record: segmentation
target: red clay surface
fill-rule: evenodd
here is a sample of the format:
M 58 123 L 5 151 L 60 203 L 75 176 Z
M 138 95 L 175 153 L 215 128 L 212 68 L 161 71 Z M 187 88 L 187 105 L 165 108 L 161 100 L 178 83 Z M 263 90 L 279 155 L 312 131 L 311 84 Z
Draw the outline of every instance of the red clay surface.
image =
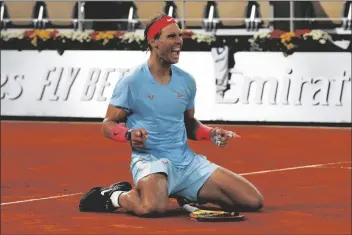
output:
M 315 233 L 326 234 L 351 234 L 351 129 L 325 128 L 303 128 L 244 126 L 226 126 L 226 128 L 237 132 L 242 138 L 234 140 L 225 148 L 219 148 L 209 143 L 190 142 L 191 147 L 197 152 L 205 155 L 211 160 L 237 173 L 246 173 L 319 164 L 336 163 L 335 164 L 287 170 L 250 174 L 244 176 L 257 186 L 265 198 L 263 211 L 256 213 L 244 213 L 246 220 L 241 222 L 228 222 L 206 223 L 190 220 L 187 214 L 178 208 L 173 200 L 170 200 L 170 209 L 165 218 L 141 218 L 123 213 L 104 214 L 100 213 L 82 213 L 78 211 L 77 205 L 81 195 L 11 204 L 4 203 L 84 192 L 97 185 L 106 186 L 114 182 L 122 180 L 132 181 L 129 169 L 130 151 L 128 145 L 115 143 L 102 136 L 99 123 L 95 124 L 27 122 L 3 122 L 1 128 L 1 234 L 219 234 L 311 234 Z

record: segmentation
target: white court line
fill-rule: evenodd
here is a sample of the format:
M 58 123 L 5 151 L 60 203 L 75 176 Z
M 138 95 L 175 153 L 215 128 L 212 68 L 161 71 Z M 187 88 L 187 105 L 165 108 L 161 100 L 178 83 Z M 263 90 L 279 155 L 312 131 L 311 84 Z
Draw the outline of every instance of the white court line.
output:
M 30 202 L 35 201 L 44 200 L 60 198 L 73 196 L 82 194 L 81 191 L 80 193 L 68 194 L 55 196 L 39 198 L 33 199 L 29 199 L 20 201 L 16 201 L 12 202 L 1 203 L 1 207 L 3 205 L 14 204 Z
M 239 175 L 249 175 L 260 174 L 276 172 L 282 171 L 286 171 L 300 169 L 311 168 L 315 168 L 328 165 L 333 165 L 347 163 L 351 163 L 352 161 L 346 161 L 342 162 L 336 162 L 332 163 L 318 164 L 301 166 L 286 168 L 277 169 L 269 170 L 258 171 L 254 172 L 243 173 L 239 173 Z M 25 203 L 35 201 L 46 200 L 60 198 L 74 196 L 84 194 L 81 192 L 77 193 L 69 194 L 55 196 L 39 198 L 17 201 L 1 203 L 1 206 L 5 205 L 14 204 Z
M 317 164 L 313 165 L 299 166 L 295 167 L 285 168 L 270 170 L 258 171 L 256 172 L 242 173 L 238 175 L 250 175 L 259 174 L 275 172 L 284 171 L 300 169 L 309 168 L 315 168 L 323 166 L 339 164 L 347 163 L 351 163 L 351 161 L 347 161 L 343 162 L 337 162 L 333 163 Z

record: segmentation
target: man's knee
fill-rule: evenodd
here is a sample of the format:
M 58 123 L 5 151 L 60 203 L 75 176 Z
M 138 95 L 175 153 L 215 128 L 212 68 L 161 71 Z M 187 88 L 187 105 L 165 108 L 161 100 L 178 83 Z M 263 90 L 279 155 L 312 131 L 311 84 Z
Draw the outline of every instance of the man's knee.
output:
M 167 204 L 149 203 L 147 204 L 143 204 L 136 213 L 138 216 L 145 217 L 149 217 L 160 216 L 166 213 L 167 209 Z
M 167 209 L 168 201 L 167 175 L 161 171 L 160 173 L 155 173 L 148 176 L 140 180 L 140 181 L 137 185 L 140 195 L 140 204 L 138 208 L 135 212 L 138 216 L 148 217 L 153 216 L 157 216 L 165 213 Z
M 254 211 L 258 211 L 263 208 L 264 204 L 264 200 L 262 195 L 261 194 L 257 194 L 259 195 L 253 196 L 249 199 L 248 208 L 250 210 Z
M 235 209 L 233 210 L 248 211 L 253 212 L 258 211 L 262 209 L 264 205 L 264 200 L 262 195 L 260 194 L 256 194 L 258 195 L 251 195 L 239 202 L 238 200 L 232 200 L 231 206 L 230 204 L 229 207 Z

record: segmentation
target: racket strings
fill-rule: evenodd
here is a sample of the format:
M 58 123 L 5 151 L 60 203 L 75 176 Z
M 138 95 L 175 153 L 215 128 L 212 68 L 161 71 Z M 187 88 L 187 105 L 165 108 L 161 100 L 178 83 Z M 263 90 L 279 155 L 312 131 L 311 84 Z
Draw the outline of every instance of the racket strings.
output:
M 234 212 L 215 211 L 208 211 L 200 210 L 192 213 L 193 216 L 196 217 L 225 217 L 234 216 L 238 216 L 238 213 Z

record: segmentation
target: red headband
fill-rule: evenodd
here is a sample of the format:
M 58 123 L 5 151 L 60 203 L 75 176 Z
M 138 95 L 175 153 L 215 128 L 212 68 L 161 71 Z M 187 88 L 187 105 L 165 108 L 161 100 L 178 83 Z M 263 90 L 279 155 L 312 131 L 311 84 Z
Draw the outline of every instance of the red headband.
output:
M 162 29 L 170 24 L 176 23 L 175 19 L 169 16 L 165 16 L 155 22 L 149 29 L 147 35 L 147 40 L 148 40 L 156 36 Z

